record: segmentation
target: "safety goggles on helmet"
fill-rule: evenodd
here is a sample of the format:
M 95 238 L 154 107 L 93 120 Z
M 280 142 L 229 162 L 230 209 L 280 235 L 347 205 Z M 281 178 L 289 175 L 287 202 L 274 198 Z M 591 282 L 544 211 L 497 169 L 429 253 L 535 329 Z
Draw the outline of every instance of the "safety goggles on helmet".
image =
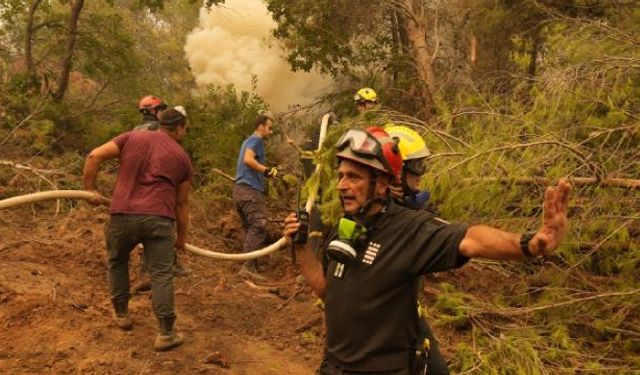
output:
M 403 166 L 405 170 L 406 171 L 412 174 L 419 176 L 423 175 L 427 171 L 427 167 L 424 158 L 420 158 L 418 159 L 413 159 L 407 160 L 405 161 Z
M 374 159 L 383 160 L 381 149 L 381 145 L 376 138 L 367 132 L 361 129 L 350 129 L 342 136 L 335 146 L 338 151 L 342 151 L 348 146 L 352 152 L 358 156 L 369 159 Z

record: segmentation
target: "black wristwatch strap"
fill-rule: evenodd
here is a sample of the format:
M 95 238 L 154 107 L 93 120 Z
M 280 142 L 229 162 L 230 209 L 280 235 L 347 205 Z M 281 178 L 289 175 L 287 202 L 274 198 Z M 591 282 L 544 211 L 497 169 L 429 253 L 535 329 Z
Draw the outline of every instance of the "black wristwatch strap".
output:
M 532 258 L 536 257 L 533 255 L 529 249 L 529 243 L 536 233 L 532 232 L 531 233 L 527 233 L 522 235 L 519 244 L 520 242 L 520 248 L 523 254 L 528 257 Z

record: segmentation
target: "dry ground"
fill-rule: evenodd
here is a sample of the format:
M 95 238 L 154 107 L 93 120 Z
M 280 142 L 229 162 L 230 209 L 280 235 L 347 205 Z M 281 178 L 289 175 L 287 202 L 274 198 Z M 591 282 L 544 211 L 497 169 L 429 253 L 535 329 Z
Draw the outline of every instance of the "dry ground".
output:
M 194 270 L 190 276 L 176 279 L 175 289 L 179 328 L 187 335 L 184 345 L 170 352 L 156 353 L 152 348 L 156 327 L 148 293 L 135 294 L 129 304 L 135 327 L 131 332 L 120 331 L 112 322 L 110 301 L 107 290 L 103 228 L 107 218 L 106 209 L 80 204 L 72 208 L 70 202 L 63 202 L 63 210 L 56 215 L 53 201 L 0 212 L 0 373 L 23 374 L 47 373 L 140 374 L 312 374 L 321 357 L 323 328 L 322 311 L 314 305 L 316 299 L 299 285 L 284 252 L 265 261 L 270 283 L 258 285 L 246 282 L 235 274 L 238 264 L 183 254 L 183 262 Z M 220 209 L 219 215 L 211 215 L 211 222 L 199 220 L 192 228 L 193 235 L 189 242 L 215 251 L 229 251 L 228 247 L 238 243 L 237 219 L 231 210 Z M 136 283 L 138 256 L 134 253 L 131 260 L 132 283 Z M 223 232 L 228 245 L 221 241 Z

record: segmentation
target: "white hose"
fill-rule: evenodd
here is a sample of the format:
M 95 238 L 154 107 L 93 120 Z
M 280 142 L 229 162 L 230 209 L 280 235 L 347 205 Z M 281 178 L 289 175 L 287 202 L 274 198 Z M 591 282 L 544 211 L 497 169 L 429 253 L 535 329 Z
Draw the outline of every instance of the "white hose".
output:
M 46 191 L 28 194 L 26 195 L 18 196 L 6 199 L 0 201 L 0 209 L 3 209 L 25 204 L 38 202 L 41 201 L 62 199 L 66 198 L 69 199 L 79 199 L 90 200 L 96 197 L 96 194 L 89 191 L 81 190 L 52 190 L 50 191 Z M 102 204 L 108 204 L 109 200 L 105 198 Z
M 318 145 L 317 149 L 318 153 L 320 151 L 326 137 L 328 125 L 329 125 L 329 121 L 332 117 L 332 113 L 326 113 L 322 118 L 321 122 L 321 126 Z M 317 197 L 317 190 L 310 192 L 309 196 L 305 205 L 305 210 L 310 213 Z M 321 168 L 321 164 L 317 163 L 315 169 L 314 174 L 319 175 Z
M 227 253 L 219 253 L 204 249 L 188 244 L 185 245 L 185 249 L 195 254 L 215 259 L 222 260 L 238 261 L 254 259 L 271 253 L 286 246 L 288 242 L 284 236 L 276 242 L 266 247 L 252 252 L 244 253 L 237 253 L 233 254 Z
M 95 198 L 96 194 L 92 192 L 84 190 L 51 190 L 13 197 L 8 199 L 0 200 L 0 210 L 3 209 L 41 201 L 61 199 L 78 199 L 91 200 Z M 215 252 L 197 247 L 189 244 L 185 244 L 185 249 L 195 254 L 215 259 L 222 260 L 241 261 L 253 259 L 270 254 L 284 247 L 289 243 L 285 237 L 281 237 L 277 242 L 256 251 L 245 253 L 238 253 L 232 254 Z M 322 119 L 318 150 L 320 149 L 325 138 L 329 120 L 332 114 L 329 113 L 324 115 Z M 305 209 L 310 212 L 314 204 L 317 192 L 312 192 L 309 197 L 305 205 Z M 317 163 L 315 171 L 316 175 L 320 171 L 321 165 Z M 102 197 L 102 204 L 109 204 L 109 199 Z

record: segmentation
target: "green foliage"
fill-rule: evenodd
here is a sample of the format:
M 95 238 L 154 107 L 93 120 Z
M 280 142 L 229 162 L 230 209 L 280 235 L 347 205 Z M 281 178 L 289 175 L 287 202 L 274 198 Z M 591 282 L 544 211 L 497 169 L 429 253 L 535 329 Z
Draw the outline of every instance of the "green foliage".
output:
M 548 373 L 544 370 L 544 366 L 537 352 L 533 345 L 535 341 L 536 337 L 525 337 L 531 332 L 518 332 L 512 336 L 502 336 L 497 340 L 491 340 L 491 347 L 492 351 L 488 354 L 484 363 L 486 369 L 490 369 L 490 373 L 495 374 L 530 374 L 534 375 Z
M 7 109 L 6 126 L 10 128 L 22 124 L 13 137 L 13 143 L 26 144 L 35 152 L 42 152 L 47 142 L 48 152 L 71 148 L 85 151 L 107 140 L 119 132 L 130 129 L 141 121 L 135 105 L 141 96 L 152 93 L 172 104 L 176 101 L 183 105 L 190 96 L 193 80 L 186 67 L 181 44 L 189 28 L 189 22 L 197 18 L 199 6 L 196 2 L 148 1 L 131 2 L 118 0 L 86 2 L 80 17 L 79 30 L 73 56 L 72 72 L 65 102 L 53 103 L 47 97 L 58 74 L 58 63 L 66 53 L 65 42 L 69 7 L 58 2 L 42 2 L 34 15 L 34 35 L 32 39 L 32 52 L 35 65 L 35 85 L 25 74 L 21 54 L 24 47 L 24 27 L 6 27 L 10 25 L 23 25 L 26 21 L 27 1 L 0 1 L 0 32 L 0 40 L 10 45 L 14 53 L 4 57 L 3 85 L 7 86 L 6 91 L 0 92 L 0 105 Z M 22 132 L 33 129 L 41 140 L 45 134 L 50 141 L 34 142 Z M 43 128 L 41 119 L 53 122 L 53 128 Z M 147 7 L 152 7 L 155 13 L 149 13 Z M 52 149 L 50 140 L 56 140 Z
M 442 283 L 439 285 L 441 292 L 437 296 L 434 308 L 438 310 L 438 321 L 460 329 L 465 329 L 469 327 L 469 320 L 467 314 L 470 310 L 470 297 L 468 294 L 457 291 L 453 285 L 446 283 Z
M 198 185 L 205 184 L 210 176 L 210 168 L 221 168 L 232 174 L 231 167 L 235 168 L 238 152 L 244 139 L 253 133 L 255 126 L 255 120 L 260 112 L 266 108 L 263 101 L 255 95 L 244 92 L 238 95 L 233 87 L 209 87 L 204 95 L 196 99 L 187 106 L 190 116 L 190 133 L 185 140 L 185 145 L 191 155 L 197 173 L 200 178 Z
M 298 183 L 298 177 L 297 177 L 294 175 L 287 173 L 282 176 L 282 179 L 285 184 L 289 186 L 296 186 Z
M 373 11 L 381 8 L 380 2 L 345 1 L 271 0 L 266 3 L 277 25 L 273 33 L 275 37 L 288 42 L 289 51 L 288 60 L 294 70 L 310 71 L 316 65 L 321 71 L 335 74 L 348 71 L 354 67 L 373 63 L 388 58 L 389 35 L 375 26 L 379 22 L 385 22 L 382 16 Z

